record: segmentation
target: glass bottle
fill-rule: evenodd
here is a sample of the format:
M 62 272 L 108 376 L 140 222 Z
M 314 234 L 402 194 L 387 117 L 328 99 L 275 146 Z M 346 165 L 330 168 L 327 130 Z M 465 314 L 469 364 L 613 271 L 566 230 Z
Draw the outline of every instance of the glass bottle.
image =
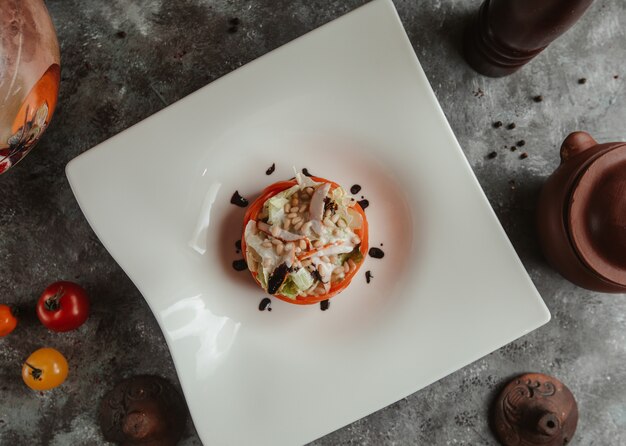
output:
M 0 0 L 0 175 L 18 162 L 33 148 L 47 127 L 56 107 L 60 80 L 60 54 L 55 30 L 43 0 Z

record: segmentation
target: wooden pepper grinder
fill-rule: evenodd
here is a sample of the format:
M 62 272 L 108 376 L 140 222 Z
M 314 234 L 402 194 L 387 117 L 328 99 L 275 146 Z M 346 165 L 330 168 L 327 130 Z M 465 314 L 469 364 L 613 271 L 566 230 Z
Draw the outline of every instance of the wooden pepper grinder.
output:
M 570 28 L 585 12 L 593 0 L 485 0 L 481 6 L 477 16 L 467 30 L 464 42 L 464 54 L 467 61 L 475 70 L 484 75 L 492 77 L 501 77 L 511 74 L 527 63 L 544 49 L 554 40 Z

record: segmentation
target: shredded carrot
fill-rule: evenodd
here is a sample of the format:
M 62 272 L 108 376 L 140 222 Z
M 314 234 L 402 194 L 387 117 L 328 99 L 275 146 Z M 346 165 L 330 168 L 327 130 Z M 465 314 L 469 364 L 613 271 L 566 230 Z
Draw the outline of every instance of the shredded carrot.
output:
M 305 252 L 301 252 L 299 256 L 297 256 L 298 260 L 303 260 L 307 258 L 311 257 L 317 253 L 327 248 L 335 246 L 339 246 L 343 244 L 343 241 L 338 241 L 340 242 L 330 243 L 319 248 L 315 248 Z

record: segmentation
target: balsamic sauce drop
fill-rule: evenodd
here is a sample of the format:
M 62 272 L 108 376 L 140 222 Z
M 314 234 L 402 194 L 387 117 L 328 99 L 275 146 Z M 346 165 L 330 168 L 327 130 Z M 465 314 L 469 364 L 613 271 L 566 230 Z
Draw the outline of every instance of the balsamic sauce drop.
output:
M 368 270 L 365 273 L 366 282 L 369 284 L 371 280 L 374 276 L 370 273 L 372 272 Z
M 268 281 L 267 290 L 269 294 L 276 294 L 281 286 L 285 280 L 286 276 L 289 272 L 289 268 L 285 262 L 283 262 L 275 268 L 273 272 L 269 275 Z
M 329 309 L 330 303 L 328 299 L 320 302 L 320 307 L 321 311 L 325 311 Z
M 307 168 L 303 168 L 302 171 L 302 173 L 306 176 L 310 177 L 313 176 L 309 171 Z
M 355 195 L 356 194 L 361 190 L 361 186 L 357 184 L 354 184 L 350 189 L 351 194 Z
M 273 163 L 266 171 L 266 175 L 272 175 L 270 174 L 274 173 L 275 169 L 275 163 Z
M 246 269 L 247 269 L 247 264 L 245 260 L 244 259 L 241 259 L 233 261 L 232 265 L 235 270 L 238 271 L 242 271 Z
M 268 311 L 272 311 L 271 304 L 271 300 L 268 298 L 266 297 L 262 299 L 259 305 L 259 309 L 260 311 L 264 311 L 267 309 Z
M 383 258 L 384 257 L 384 253 L 382 249 L 375 247 L 373 247 L 369 249 L 369 255 L 374 258 L 379 259 Z
M 235 205 L 241 207 L 245 207 L 249 204 L 248 200 L 241 196 L 237 190 L 233 195 L 230 202 Z
M 362 199 L 364 200 L 359 200 L 358 202 L 362 209 L 365 210 L 369 205 L 369 201 L 366 199 Z

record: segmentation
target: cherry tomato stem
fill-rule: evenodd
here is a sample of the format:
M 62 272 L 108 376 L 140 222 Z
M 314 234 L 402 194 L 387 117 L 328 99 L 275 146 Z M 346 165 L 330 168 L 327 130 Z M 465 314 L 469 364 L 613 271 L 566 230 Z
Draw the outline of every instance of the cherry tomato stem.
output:
M 38 368 L 37 368 L 25 361 L 24 364 L 29 367 L 32 371 L 31 370 L 31 375 L 36 379 L 40 379 L 42 374 L 42 370 Z
M 59 287 L 61 288 L 51 297 L 45 300 L 45 306 L 46 310 L 50 311 L 54 311 L 58 310 L 60 306 L 59 303 L 60 298 L 64 295 L 65 291 L 63 287 Z

